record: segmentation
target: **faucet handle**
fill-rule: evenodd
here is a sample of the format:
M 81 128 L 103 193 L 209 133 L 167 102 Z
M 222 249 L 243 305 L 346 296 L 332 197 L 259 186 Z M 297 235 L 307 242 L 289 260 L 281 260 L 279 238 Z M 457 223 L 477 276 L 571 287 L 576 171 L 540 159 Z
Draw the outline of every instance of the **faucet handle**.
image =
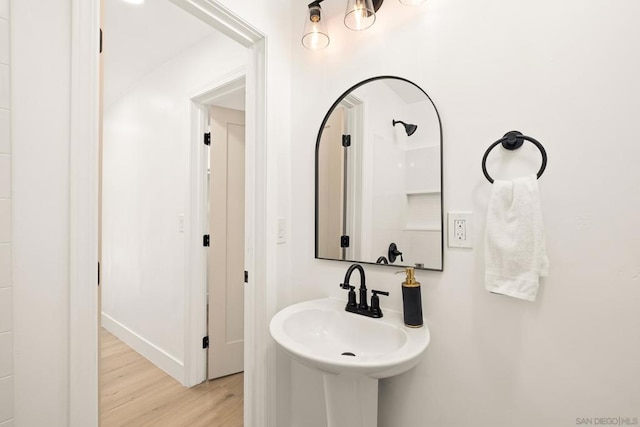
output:
M 339 285 L 342 289 L 349 290 L 348 295 L 348 301 L 347 306 L 350 307 L 356 307 L 357 305 L 356 298 L 355 287 L 350 285 L 346 283 L 343 283 Z
M 379 295 L 389 296 L 389 292 L 384 291 L 372 290 L 371 304 L 370 309 L 371 314 L 372 313 L 373 317 L 379 318 L 383 316 L 380 308 L 379 301 Z
M 389 292 L 385 291 L 372 290 L 373 297 L 374 296 L 378 295 L 389 296 Z

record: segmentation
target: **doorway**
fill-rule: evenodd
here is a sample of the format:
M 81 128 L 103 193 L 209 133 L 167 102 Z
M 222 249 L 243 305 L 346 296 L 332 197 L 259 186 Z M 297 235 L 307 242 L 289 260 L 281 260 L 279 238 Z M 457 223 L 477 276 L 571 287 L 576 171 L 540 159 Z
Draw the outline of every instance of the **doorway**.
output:
M 71 269 L 69 312 L 70 318 L 69 357 L 74 368 L 69 379 L 70 427 L 97 426 L 98 420 L 98 291 L 96 286 L 86 286 L 97 281 L 96 267 L 98 240 L 98 195 L 97 190 L 99 147 L 99 60 L 95 49 L 99 44 L 100 0 L 72 0 L 71 122 L 74 130 L 70 137 L 71 200 L 70 217 L 77 219 L 71 222 L 70 257 Z M 266 66 L 266 35 L 241 16 L 214 0 L 173 0 L 171 1 L 250 50 L 247 66 L 247 92 L 251 93 L 247 107 L 247 129 L 246 236 L 245 269 L 250 272 L 249 283 L 245 293 L 245 306 L 252 309 L 245 312 L 245 365 L 247 369 L 244 381 L 246 390 L 244 412 L 244 426 L 272 425 L 275 418 L 275 399 L 273 347 L 265 335 L 264 326 L 276 309 L 272 296 L 275 273 L 271 267 L 275 262 L 275 238 L 267 235 L 267 224 L 276 223 L 277 215 L 273 184 L 266 185 L 268 174 L 275 166 L 273 158 L 267 157 Z M 188 379 L 194 374 L 189 367 Z M 191 319 L 186 319 L 186 325 L 192 324 Z M 193 356 L 185 354 L 185 361 Z M 186 337 L 186 341 L 193 341 L 192 337 Z
M 198 279 L 207 275 L 206 265 L 193 267 L 189 253 L 198 252 L 201 257 L 216 250 L 216 244 L 221 243 L 226 254 L 228 245 L 214 233 L 211 248 L 203 247 L 202 238 L 209 228 L 198 221 L 206 212 L 193 215 L 194 208 L 202 210 L 189 195 L 197 192 L 199 181 L 191 177 L 189 164 L 203 148 L 202 136 L 192 132 L 192 123 L 200 118 L 198 108 L 214 108 L 194 100 L 193 93 L 213 81 L 225 80 L 229 73 L 222 75 L 225 69 L 244 68 L 249 53 L 246 49 L 184 12 L 168 1 L 164 0 L 154 5 L 164 4 L 164 9 L 151 11 L 156 19 L 167 19 L 172 25 L 155 25 L 169 32 L 167 28 L 178 30 L 180 19 L 184 20 L 193 36 L 181 48 L 170 34 L 175 52 L 169 59 L 160 57 L 159 65 L 151 67 L 132 83 L 124 85 L 122 76 L 117 82 L 121 89 L 107 91 L 104 115 L 104 175 L 102 289 L 103 297 L 102 324 L 108 331 L 184 386 L 193 386 L 208 378 L 202 375 L 190 376 L 190 371 L 211 372 L 220 359 L 219 344 L 228 342 L 224 333 L 222 340 L 211 329 L 219 323 L 214 321 L 209 331 L 209 349 L 203 348 L 207 329 L 207 322 L 189 322 L 194 318 L 207 318 L 207 284 Z M 242 232 L 233 236 L 236 244 L 232 270 L 239 270 L 240 287 L 245 266 L 244 159 L 244 148 L 232 152 L 243 168 L 233 167 L 230 171 L 243 176 L 240 182 L 241 196 L 235 188 L 232 201 L 240 200 L 242 211 L 231 212 Z M 223 332 L 230 329 L 237 347 L 237 335 L 244 335 L 243 308 L 245 299 L 242 291 L 224 302 L 235 304 L 226 311 L 233 315 Z M 240 339 L 240 349 L 227 358 L 242 363 L 234 372 L 243 371 L 243 343 Z M 105 63 L 109 60 L 110 20 L 105 19 Z M 206 361 L 207 352 L 216 355 L 209 366 L 193 366 L 199 359 Z M 131 67 L 139 65 L 129 58 L 126 64 Z M 225 103 L 219 96 L 209 103 Z M 209 268 L 210 276 L 223 269 Z M 127 11 L 131 16 L 142 11 L 136 9 Z M 118 37 L 125 37 L 126 31 L 117 31 Z M 196 339 L 192 339 L 191 331 L 199 331 Z M 140 27 L 141 16 L 133 16 Z M 232 56 L 239 53 L 242 59 L 234 60 Z M 106 72 L 105 81 L 115 74 Z M 146 42 L 146 50 L 155 49 Z M 246 85 L 243 70 L 242 89 Z M 239 182 L 236 175 L 230 182 Z M 216 215 L 220 209 L 210 209 Z M 213 315 L 220 310 L 209 310 Z

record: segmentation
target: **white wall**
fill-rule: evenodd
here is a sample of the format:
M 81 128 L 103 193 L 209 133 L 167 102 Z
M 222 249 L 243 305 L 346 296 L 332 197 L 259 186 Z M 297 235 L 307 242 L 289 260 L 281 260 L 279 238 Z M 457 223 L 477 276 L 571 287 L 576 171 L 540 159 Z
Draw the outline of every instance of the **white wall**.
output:
M 211 87 L 232 71 L 236 71 L 246 64 L 248 50 L 221 34 L 214 33 L 147 75 L 104 111 L 103 247 L 103 276 L 102 301 L 104 326 L 181 382 L 185 381 L 184 363 L 185 234 L 179 231 L 179 215 L 185 216 L 189 202 L 192 113 L 191 97 Z
M 293 301 L 329 295 L 346 299 L 338 285 L 348 264 L 313 259 L 314 137 L 327 109 L 342 92 L 358 81 L 375 75 L 392 74 L 408 78 L 427 91 L 440 111 L 444 127 L 444 209 L 474 211 L 474 249 L 445 249 L 444 272 L 420 272 L 424 312 L 433 337 L 423 361 L 412 372 L 380 382 L 379 426 L 383 427 L 430 426 L 574 426 L 578 417 L 640 417 L 639 354 L 640 244 L 635 220 L 640 214 L 639 145 L 632 142 L 640 104 L 640 56 L 634 55 L 640 30 L 636 23 L 640 4 L 631 0 L 612 2 L 543 0 L 539 2 L 432 0 L 417 8 L 404 7 L 397 2 L 385 2 L 374 27 L 360 34 L 344 29 L 339 15 L 330 21 L 331 45 L 325 51 L 307 52 L 293 36 L 292 124 L 292 195 L 295 199 L 292 226 Z M 491 189 L 479 166 L 487 146 L 513 128 L 540 140 L 549 152 L 549 164 L 540 184 L 551 269 L 535 304 L 490 294 L 483 289 L 483 236 L 486 206 Z M 292 426 L 322 426 L 322 397 L 316 392 L 323 382 L 303 367 L 294 365 L 292 384 Z M 495 177 L 514 177 L 501 164 L 512 159 L 520 163 L 517 173 L 537 171 L 540 160 L 536 148 L 526 147 L 512 156 L 493 153 L 489 168 Z M 392 268 L 367 266 L 367 281 L 372 287 L 393 292 L 382 305 L 400 310 L 400 280 Z M 306 4 L 293 2 L 292 32 L 300 31 Z
M 396 138 L 395 128 L 391 126 L 392 118 L 401 116 L 406 106 L 400 97 L 382 82 L 374 82 L 357 89 L 354 94 L 363 101 L 363 142 L 362 146 L 363 166 L 362 191 L 364 196 L 362 210 L 363 222 L 370 227 L 362 230 L 363 242 L 365 247 L 361 248 L 363 259 L 373 262 L 380 256 L 387 256 L 389 244 L 394 241 L 401 245 L 400 238 L 403 226 L 405 197 L 404 193 L 405 177 L 398 165 L 404 163 L 404 152 Z M 371 145 L 366 143 L 372 141 Z
M 37 0 L 11 1 L 11 129 L 12 151 L 12 259 L 14 310 L 14 378 L 15 424 L 22 426 L 65 426 L 69 424 L 69 185 L 70 32 L 71 26 L 70 4 L 68 0 L 57 0 L 43 3 Z
M 1 0 L 0 5 L 0 426 L 6 427 L 13 424 L 14 405 L 13 378 L 13 301 L 11 261 L 11 164 L 10 117 L 10 19 L 8 0 Z

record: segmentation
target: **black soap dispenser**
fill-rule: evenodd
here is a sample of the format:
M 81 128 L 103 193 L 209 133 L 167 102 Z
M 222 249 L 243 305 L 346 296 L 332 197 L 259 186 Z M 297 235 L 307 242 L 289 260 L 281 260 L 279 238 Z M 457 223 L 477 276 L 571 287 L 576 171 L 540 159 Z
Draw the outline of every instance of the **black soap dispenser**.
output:
M 420 283 L 416 281 L 414 274 L 415 272 L 413 267 L 408 267 L 405 269 L 406 275 L 406 279 L 402 284 L 404 322 L 407 327 L 416 328 L 422 327 L 423 325 L 422 304 Z

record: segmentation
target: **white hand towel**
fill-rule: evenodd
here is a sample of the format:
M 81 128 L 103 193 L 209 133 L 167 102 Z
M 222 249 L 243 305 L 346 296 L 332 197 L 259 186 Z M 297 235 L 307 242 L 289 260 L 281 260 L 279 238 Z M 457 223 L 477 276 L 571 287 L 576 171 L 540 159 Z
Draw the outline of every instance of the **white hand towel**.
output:
M 547 276 L 549 265 L 546 249 L 537 177 L 533 175 L 509 181 L 494 181 L 488 208 L 485 241 L 485 288 L 494 293 L 502 294 L 530 301 L 535 301 L 539 285 L 539 277 Z

